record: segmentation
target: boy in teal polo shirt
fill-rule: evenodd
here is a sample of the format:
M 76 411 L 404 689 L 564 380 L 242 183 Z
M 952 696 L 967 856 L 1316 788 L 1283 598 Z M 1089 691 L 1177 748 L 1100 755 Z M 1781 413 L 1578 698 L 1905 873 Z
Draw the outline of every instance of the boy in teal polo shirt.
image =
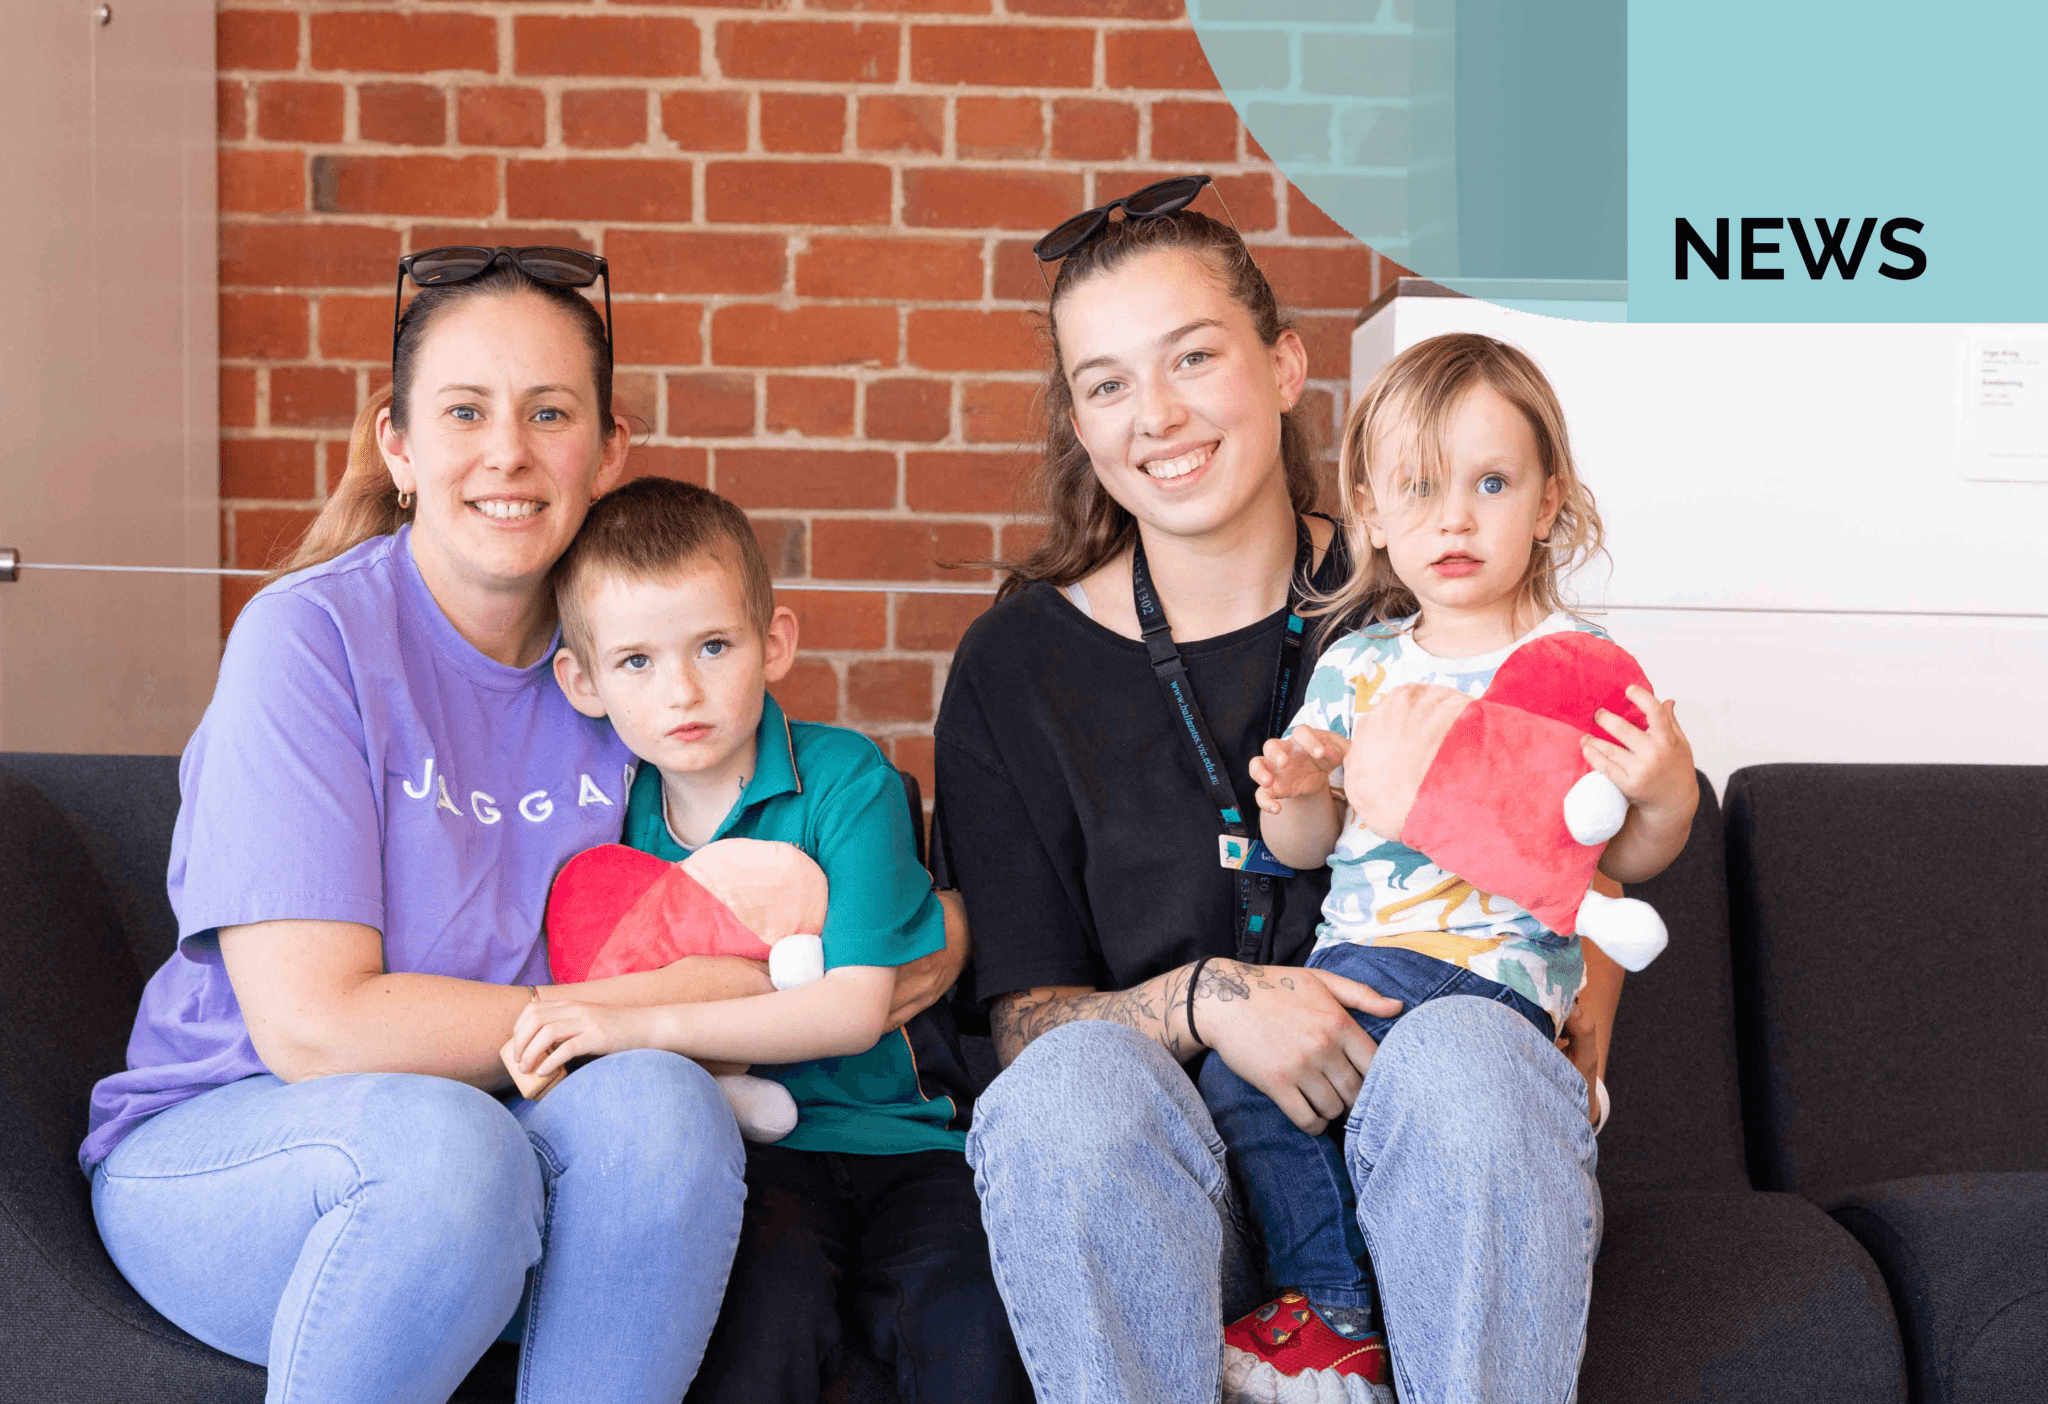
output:
M 799 1107 L 797 1128 L 775 1145 L 747 1144 L 747 1205 L 722 1314 L 688 1399 L 815 1402 L 845 1340 L 892 1366 L 904 1400 L 1025 1401 L 1030 1396 L 993 1278 L 955 1101 L 922 1085 L 910 1028 L 887 1028 L 895 968 L 944 947 L 944 916 L 916 852 L 900 779 L 872 742 L 854 731 L 788 720 L 764 689 L 787 674 L 797 650 L 795 615 L 775 606 L 765 559 L 743 512 L 705 488 L 647 477 L 598 501 L 556 571 L 564 645 L 556 659 L 556 676 L 572 704 L 589 716 L 606 716 L 641 763 L 630 790 L 622 842 L 673 861 L 718 838 L 741 837 L 795 843 L 821 866 L 829 885 L 824 978 L 792 989 L 697 1004 L 628 1008 L 545 1001 L 529 1006 L 513 1035 L 517 1058 L 542 1076 L 574 1056 L 659 1046 L 702 1060 L 742 1063 L 787 1087 Z

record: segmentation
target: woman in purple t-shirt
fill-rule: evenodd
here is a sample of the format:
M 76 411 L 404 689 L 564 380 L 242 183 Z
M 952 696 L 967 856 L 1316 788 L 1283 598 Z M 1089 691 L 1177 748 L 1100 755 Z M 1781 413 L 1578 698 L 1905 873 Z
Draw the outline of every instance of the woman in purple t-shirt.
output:
M 124 1071 L 97 1086 L 82 1159 L 105 1245 L 140 1295 L 201 1341 L 268 1368 L 271 1401 L 445 1401 L 494 1338 L 522 1339 L 519 1398 L 675 1402 L 696 1371 L 723 1292 L 744 1199 L 742 1147 L 724 1099 L 695 1061 L 650 1049 L 595 1060 L 537 1104 L 514 1096 L 497 1053 L 548 967 L 540 920 L 550 879 L 571 854 L 618 837 L 632 758 L 604 723 L 577 715 L 551 680 L 557 625 L 547 577 L 595 497 L 621 478 L 629 440 L 611 413 L 611 349 L 606 322 L 532 250 L 468 280 L 423 288 L 399 319 L 389 408 L 375 401 L 358 420 L 349 469 L 284 575 L 251 600 L 230 635 L 213 701 L 185 753 L 169 881 L 181 947 L 148 983 Z M 577 987 L 587 1001 L 663 1003 L 765 992 L 766 973 L 745 960 L 701 959 Z M 897 1016 L 927 1005 L 958 973 L 959 950 L 903 969 Z

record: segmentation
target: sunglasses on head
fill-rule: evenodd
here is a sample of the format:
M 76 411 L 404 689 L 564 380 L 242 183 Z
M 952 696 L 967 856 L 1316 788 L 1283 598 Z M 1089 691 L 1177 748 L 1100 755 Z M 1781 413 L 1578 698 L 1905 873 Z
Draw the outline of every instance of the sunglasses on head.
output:
M 1161 180 L 1100 206 L 1081 212 L 1060 223 L 1032 246 L 1039 262 L 1052 262 L 1065 257 L 1105 232 L 1113 212 L 1121 209 L 1126 220 L 1150 219 L 1174 213 L 1188 207 L 1204 187 L 1212 185 L 1212 178 L 1204 173 Z
M 396 363 L 403 300 L 402 287 L 408 275 L 420 289 L 448 286 L 478 278 L 504 260 L 537 282 L 578 289 L 603 280 L 607 367 L 613 363 L 608 267 L 605 257 L 577 250 L 551 246 L 506 247 L 447 246 L 405 255 L 399 261 L 394 314 L 393 359 Z

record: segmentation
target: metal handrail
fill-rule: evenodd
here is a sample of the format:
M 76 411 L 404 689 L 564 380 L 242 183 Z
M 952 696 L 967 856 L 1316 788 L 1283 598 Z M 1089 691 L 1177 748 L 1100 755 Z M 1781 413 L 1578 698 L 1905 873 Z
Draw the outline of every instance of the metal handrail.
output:
M 0 547 L 0 582 L 18 581 L 20 570 L 44 570 L 199 575 L 233 577 L 266 577 L 271 571 L 245 568 L 148 566 L 25 561 L 14 547 Z M 779 581 L 774 582 L 776 590 L 936 594 L 990 595 L 996 591 L 994 584 L 937 582 L 811 581 Z

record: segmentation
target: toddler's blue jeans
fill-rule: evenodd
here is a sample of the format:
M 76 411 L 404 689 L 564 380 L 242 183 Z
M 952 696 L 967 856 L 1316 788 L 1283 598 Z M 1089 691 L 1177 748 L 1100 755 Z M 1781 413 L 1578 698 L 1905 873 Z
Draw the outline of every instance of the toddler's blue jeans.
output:
M 1271 1099 L 1242 1079 L 1212 1051 L 1199 1064 L 1196 1082 L 1226 1149 L 1249 1214 L 1263 1242 L 1271 1283 L 1304 1290 L 1317 1305 L 1368 1309 L 1375 1301 L 1364 1240 L 1358 1225 L 1354 1189 L 1344 1161 L 1342 1120 L 1315 1136 L 1300 1130 Z M 1361 1028 L 1379 1043 L 1402 1016 L 1429 1001 L 1452 996 L 1476 997 L 1502 1004 L 1525 1017 L 1546 1039 L 1553 1038 L 1551 1016 L 1517 992 L 1446 961 L 1398 947 L 1345 944 L 1317 949 L 1307 964 L 1366 984 L 1384 996 L 1404 1001 L 1401 1012 L 1389 1018 L 1351 1012 Z
M 136 1290 L 170 1320 L 215 1348 L 268 1368 L 268 1404 L 440 1404 L 518 1311 L 519 1400 L 603 1400 L 610 1404 L 676 1404 L 696 1371 L 719 1307 L 742 1219 L 744 1151 L 725 1098 L 698 1064 L 670 1052 L 637 1049 L 597 1059 L 569 1075 L 542 1102 L 503 1101 L 462 1082 L 415 1074 L 334 1075 L 288 1084 L 266 1073 L 216 1088 L 156 1115 L 125 1138 L 93 1174 L 94 1215 L 112 1258 Z

